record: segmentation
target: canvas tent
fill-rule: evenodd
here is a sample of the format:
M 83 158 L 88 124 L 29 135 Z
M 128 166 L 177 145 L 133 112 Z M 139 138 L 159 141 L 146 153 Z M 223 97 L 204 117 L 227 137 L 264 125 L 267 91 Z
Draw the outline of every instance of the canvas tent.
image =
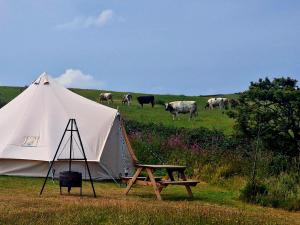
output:
M 7 175 L 27 176 L 44 177 L 46 174 L 68 121 L 72 118 L 76 119 L 90 169 L 93 179 L 108 179 L 117 178 L 125 173 L 132 174 L 133 168 L 133 161 L 125 139 L 125 134 L 122 130 L 120 118 L 118 111 L 112 108 L 102 105 L 76 94 L 60 85 L 45 72 L 24 91 L 0 110 L 0 174 Z M 63 160 L 55 161 L 51 175 L 57 177 L 59 172 L 68 169 L 68 162 Z M 83 178 L 88 179 L 87 169 L 83 161 L 74 161 L 72 164 L 72 170 L 82 172 Z M 64 159 L 69 157 L 69 150 L 63 147 L 68 145 L 68 140 L 66 137 L 62 144 L 62 147 L 58 154 L 58 159 Z M 82 157 L 75 139 L 73 154 L 72 157 L 77 158 Z

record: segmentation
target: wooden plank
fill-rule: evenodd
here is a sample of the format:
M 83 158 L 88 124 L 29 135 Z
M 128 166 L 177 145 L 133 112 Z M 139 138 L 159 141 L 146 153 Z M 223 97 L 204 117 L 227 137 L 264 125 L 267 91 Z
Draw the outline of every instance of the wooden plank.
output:
M 149 180 L 149 177 L 137 177 L 137 180 Z M 121 179 L 127 181 L 132 179 L 134 177 L 121 177 Z M 162 180 L 162 177 L 154 177 L 156 181 L 158 181 Z
M 152 185 L 154 189 L 154 191 L 158 200 L 162 200 L 162 198 L 160 194 L 160 190 L 156 182 L 153 174 L 152 169 L 148 168 L 146 168 L 146 170 L 151 181 Z
M 134 177 L 121 177 L 122 180 L 130 180 Z M 147 177 L 143 177 L 145 176 L 141 177 L 137 177 L 137 180 L 146 180 Z
M 163 180 L 158 182 L 161 184 L 166 185 L 184 185 L 195 186 L 200 182 L 198 181 L 165 181 Z
M 136 167 L 154 168 L 155 169 L 172 169 L 174 170 L 179 169 L 183 170 L 181 169 L 186 169 L 186 166 L 174 165 L 157 165 L 141 164 L 136 164 Z
M 125 195 L 127 195 L 130 190 L 132 186 L 136 181 L 137 177 L 139 176 L 143 169 L 144 168 L 139 167 L 141 168 L 138 168 L 132 179 L 130 180 L 127 187 L 125 191 Z

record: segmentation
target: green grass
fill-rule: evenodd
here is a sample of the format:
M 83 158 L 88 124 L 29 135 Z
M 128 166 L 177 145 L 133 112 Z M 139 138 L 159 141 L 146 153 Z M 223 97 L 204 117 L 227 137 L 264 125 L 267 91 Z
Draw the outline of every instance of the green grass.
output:
M 0 224 L 73 224 L 157 224 L 182 224 L 186 225 L 193 224 L 300 224 L 300 214 L 246 204 L 239 201 L 237 192 L 214 186 L 205 183 L 201 183 L 192 190 L 195 196 L 193 201 L 187 200 L 187 195 L 184 187 L 169 187 L 161 192 L 165 201 L 157 201 L 151 187 L 147 187 L 135 186 L 128 196 L 124 196 L 124 187 L 120 187 L 113 183 L 103 182 L 98 182 L 95 184 L 97 199 L 93 198 L 89 182 L 84 182 L 83 197 L 78 196 L 80 190 L 76 189 L 72 190 L 71 195 L 59 195 L 59 191 L 58 182 L 53 183 L 49 181 L 41 198 L 38 194 L 44 179 L 38 178 L 25 178 L 4 176 L 0 176 Z
M 178 120 L 173 121 L 171 113 L 165 111 L 164 106 L 160 105 L 155 105 L 154 109 L 149 105 L 144 105 L 143 110 L 136 100 L 137 96 L 146 95 L 141 93 L 133 93 L 133 103 L 129 107 L 126 105 L 122 105 L 121 100 L 125 93 L 121 92 L 113 92 L 114 104 L 107 105 L 111 107 L 118 108 L 125 119 L 135 120 L 140 122 L 147 123 L 151 122 L 160 123 L 166 126 L 193 128 L 197 128 L 202 127 L 221 130 L 228 134 L 232 133 L 234 121 L 227 116 L 224 110 L 215 109 L 213 110 L 205 110 L 204 107 L 209 97 L 174 95 L 155 95 L 155 99 L 161 102 L 167 102 L 179 100 L 192 100 L 197 101 L 199 116 L 191 121 L 188 120 L 188 115 L 180 115 Z M 21 93 L 23 89 L 20 87 L 0 87 L 0 97 L 8 101 L 12 100 L 16 96 Z M 98 96 L 101 91 L 96 90 L 76 89 L 70 89 L 73 91 L 93 101 L 98 101 Z M 229 97 L 233 98 L 237 95 L 231 95 Z

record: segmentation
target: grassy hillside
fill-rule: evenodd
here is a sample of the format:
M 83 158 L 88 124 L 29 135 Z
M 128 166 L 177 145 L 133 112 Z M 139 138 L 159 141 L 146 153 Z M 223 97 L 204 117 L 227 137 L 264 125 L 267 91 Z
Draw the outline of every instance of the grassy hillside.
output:
M 119 109 L 125 119 L 136 120 L 140 122 L 146 123 L 148 122 L 161 123 L 167 126 L 173 126 L 180 127 L 193 128 L 204 127 L 214 129 L 220 129 L 227 133 L 231 133 L 234 121 L 225 114 L 223 110 L 211 110 L 203 109 L 209 97 L 188 96 L 180 95 L 154 95 L 156 101 L 161 103 L 166 102 L 181 100 L 193 100 L 197 102 L 199 114 L 197 118 L 190 121 L 188 119 L 188 115 L 180 115 L 179 119 L 173 121 L 172 116 L 169 112 L 166 112 L 163 105 L 156 104 L 154 108 L 151 107 L 151 105 L 144 105 L 144 108 L 141 108 L 136 99 L 139 95 L 146 95 L 141 93 L 133 93 L 133 101 L 130 106 L 122 105 L 121 100 L 125 93 L 121 92 L 113 92 L 114 103 L 109 105 L 110 106 Z M 98 101 L 98 96 L 101 91 L 90 90 L 76 89 L 71 90 L 75 92 L 94 101 Z
M 125 119 L 136 120 L 145 123 L 152 122 L 157 123 L 161 123 L 167 126 L 171 126 L 191 128 L 206 127 L 206 128 L 223 130 L 227 134 L 231 133 L 234 121 L 226 116 L 223 110 L 216 109 L 214 110 L 205 110 L 204 107 L 209 97 L 188 96 L 178 95 L 154 95 L 157 102 L 167 102 L 179 100 L 192 100 L 197 101 L 199 114 L 197 118 L 190 121 L 188 119 L 188 115 L 180 115 L 179 120 L 173 121 L 170 113 L 165 111 L 164 106 L 158 104 L 153 108 L 149 105 L 144 105 L 143 110 L 136 100 L 137 96 L 144 95 L 140 93 L 133 93 L 133 102 L 131 106 L 122 105 L 121 100 L 125 93 L 119 92 L 113 92 L 114 103 L 109 105 L 111 107 L 118 108 Z M 6 101 L 10 101 L 15 97 L 22 92 L 23 88 L 17 87 L 0 87 L 0 97 Z M 94 101 L 98 101 L 98 96 L 101 91 L 95 90 L 75 89 L 71 89 L 72 91 Z

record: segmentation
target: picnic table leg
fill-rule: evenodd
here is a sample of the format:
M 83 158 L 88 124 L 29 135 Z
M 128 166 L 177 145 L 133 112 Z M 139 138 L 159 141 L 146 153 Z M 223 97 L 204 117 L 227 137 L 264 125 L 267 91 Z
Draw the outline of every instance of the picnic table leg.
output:
M 193 194 L 190 186 L 188 185 L 189 184 L 185 185 L 185 187 L 187 191 L 190 198 L 193 198 Z M 180 171 L 181 177 L 183 181 L 186 181 L 187 180 L 185 175 L 184 172 L 185 171 Z
M 167 169 L 167 172 L 170 180 L 173 181 L 175 180 L 173 174 L 173 170 L 169 169 Z
M 151 182 L 154 189 L 154 191 L 158 200 L 162 200 L 162 198 L 160 194 L 161 191 L 156 182 L 152 171 L 150 168 L 146 168 L 146 170 L 147 172 Z
M 140 168 L 137 168 L 137 170 L 133 177 L 129 182 L 125 191 L 125 195 L 127 195 L 130 190 L 132 186 L 135 182 L 137 178 L 140 174 L 143 168 L 142 167 L 138 167 Z
M 161 193 L 161 191 L 162 191 L 164 187 L 160 186 L 162 187 L 159 187 L 158 191 L 159 189 L 159 193 Z

